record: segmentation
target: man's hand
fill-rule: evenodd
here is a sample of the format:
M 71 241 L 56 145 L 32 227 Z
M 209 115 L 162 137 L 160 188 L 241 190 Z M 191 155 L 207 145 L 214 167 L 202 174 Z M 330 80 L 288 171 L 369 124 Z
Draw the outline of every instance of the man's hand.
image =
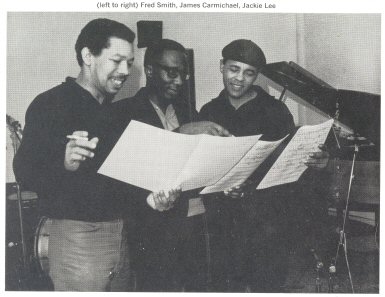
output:
M 64 168 L 70 171 L 75 171 L 79 168 L 80 164 L 88 158 L 93 158 L 94 154 L 93 150 L 95 149 L 98 143 L 99 139 L 95 137 L 88 141 L 88 132 L 84 131 L 75 131 L 72 135 L 80 138 L 76 139 L 72 139 L 67 143 L 66 148 L 64 162 Z
M 240 185 L 230 188 L 224 191 L 224 195 L 231 198 L 235 199 L 244 198 L 245 196 L 245 188 L 248 184 L 249 185 L 253 183 L 250 181 L 246 181 Z
M 174 202 L 178 199 L 181 193 L 181 188 L 176 188 L 178 189 L 174 189 L 167 191 L 166 190 L 167 194 L 166 195 L 165 191 L 154 192 L 150 194 L 149 194 L 146 200 L 148 205 L 155 210 L 162 212 L 162 211 L 166 211 L 170 209 L 174 206 Z
M 325 146 L 323 145 L 319 145 L 319 150 L 310 154 L 308 158 L 306 159 L 305 164 L 306 165 L 310 168 L 318 170 L 323 169 L 327 166 L 329 159 L 329 154 L 326 150 Z
M 185 124 L 179 127 L 179 133 L 186 134 L 207 134 L 217 136 L 233 136 L 229 133 L 230 132 L 218 124 L 208 121 L 200 121 L 198 122 L 194 122 Z

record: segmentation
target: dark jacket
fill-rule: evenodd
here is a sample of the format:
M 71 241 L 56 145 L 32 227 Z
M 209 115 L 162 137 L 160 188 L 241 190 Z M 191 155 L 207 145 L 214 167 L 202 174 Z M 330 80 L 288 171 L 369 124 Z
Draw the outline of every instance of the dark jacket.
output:
M 136 120 L 163 129 L 163 126 L 161 121 L 153 106 L 149 100 L 151 92 L 147 87 L 143 87 L 138 91 L 136 95 L 130 98 L 120 100 L 114 103 L 113 102 L 114 113 L 118 116 L 117 120 L 122 124 L 122 130 L 128 125 L 131 120 Z M 197 192 L 193 190 L 182 193 L 181 197 L 172 209 L 163 213 L 153 210 L 147 205 L 141 208 L 146 213 L 151 213 L 151 216 L 186 217 L 188 209 L 188 197 L 193 197 L 192 193 Z M 187 123 L 197 120 L 198 114 L 194 108 L 190 108 L 187 103 L 180 98 L 178 98 L 172 102 L 180 126 Z M 150 192 L 144 189 L 136 188 L 136 195 L 140 196 L 140 199 L 145 199 Z

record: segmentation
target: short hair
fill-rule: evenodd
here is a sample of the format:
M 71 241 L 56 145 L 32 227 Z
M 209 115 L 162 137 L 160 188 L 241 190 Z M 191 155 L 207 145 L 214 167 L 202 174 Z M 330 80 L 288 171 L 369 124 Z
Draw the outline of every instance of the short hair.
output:
M 149 45 L 146 50 L 144 58 L 144 66 L 152 65 L 159 60 L 162 54 L 167 50 L 174 50 L 182 53 L 186 56 L 186 51 L 185 47 L 181 44 L 173 40 L 167 39 L 162 39 L 158 41 L 150 44 Z
M 75 46 L 76 54 L 78 63 L 81 67 L 83 64 L 83 60 L 81 54 L 82 49 L 85 47 L 89 48 L 90 52 L 94 55 L 97 56 L 101 54 L 102 49 L 109 47 L 109 39 L 112 37 L 116 37 L 127 41 L 131 44 L 135 38 L 135 33 L 129 28 L 125 25 L 116 21 L 105 18 L 99 18 L 91 21 L 82 29 L 77 39 Z

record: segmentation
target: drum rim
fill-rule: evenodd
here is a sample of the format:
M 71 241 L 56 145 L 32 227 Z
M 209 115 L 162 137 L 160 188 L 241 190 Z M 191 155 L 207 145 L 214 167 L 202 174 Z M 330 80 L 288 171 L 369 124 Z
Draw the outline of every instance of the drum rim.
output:
M 40 238 L 40 233 L 42 228 L 48 220 L 50 218 L 43 216 L 42 216 L 39 221 L 39 222 L 35 231 L 34 242 L 34 247 L 33 249 L 34 253 L 34 257 L 38 265 L 38 267 L 40 270 L 40 272 L 46 273 L 46 272 L 42 264 L 41 258 L 40 255 L 40 244 L 39 246 Z

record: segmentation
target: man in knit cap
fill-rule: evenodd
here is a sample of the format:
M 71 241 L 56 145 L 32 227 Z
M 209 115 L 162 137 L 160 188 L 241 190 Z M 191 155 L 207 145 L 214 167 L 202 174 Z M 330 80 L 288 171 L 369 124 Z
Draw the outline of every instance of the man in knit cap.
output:
M 218 193 L 204 199 L 206 209 L 209 222 L 209 232 L 213 235 L 211 239 L 213 291 L 281 292 L 285 281 L 288 255 L 287 241 L 292 217 L 290 210 L 293 206 L 293 199 L 298 199 L 303 188 L 300 182 L 272 187 L 264 190 L 255 190 L 255 185 L 251 192 L 241 188 L 237 191 Z M 262 134 L 262 140 L 274 141 L 294 132 L 295 128 L 293 118 L 285 104 L 275 99 L 258 86 L 254 85 L 258 74 L 266 64 L 266 58 L 260 47 L 250 40 L 240 39 L 232 42 L 223 48 L 222 53 L 223 58 L 220 62 L 220 69 L 223 76 L 224 87 L 219 96 L 203 106 L 199 114 L 202 120 L 212 121 L 222 126 L 235 136 L 244 136 Z M 321 169 L 327 166 L 328 154 L 321 150 L 310 155 L 306 162 L 311 169 Z M 258 180 L 256 173 L 251 179 Z

